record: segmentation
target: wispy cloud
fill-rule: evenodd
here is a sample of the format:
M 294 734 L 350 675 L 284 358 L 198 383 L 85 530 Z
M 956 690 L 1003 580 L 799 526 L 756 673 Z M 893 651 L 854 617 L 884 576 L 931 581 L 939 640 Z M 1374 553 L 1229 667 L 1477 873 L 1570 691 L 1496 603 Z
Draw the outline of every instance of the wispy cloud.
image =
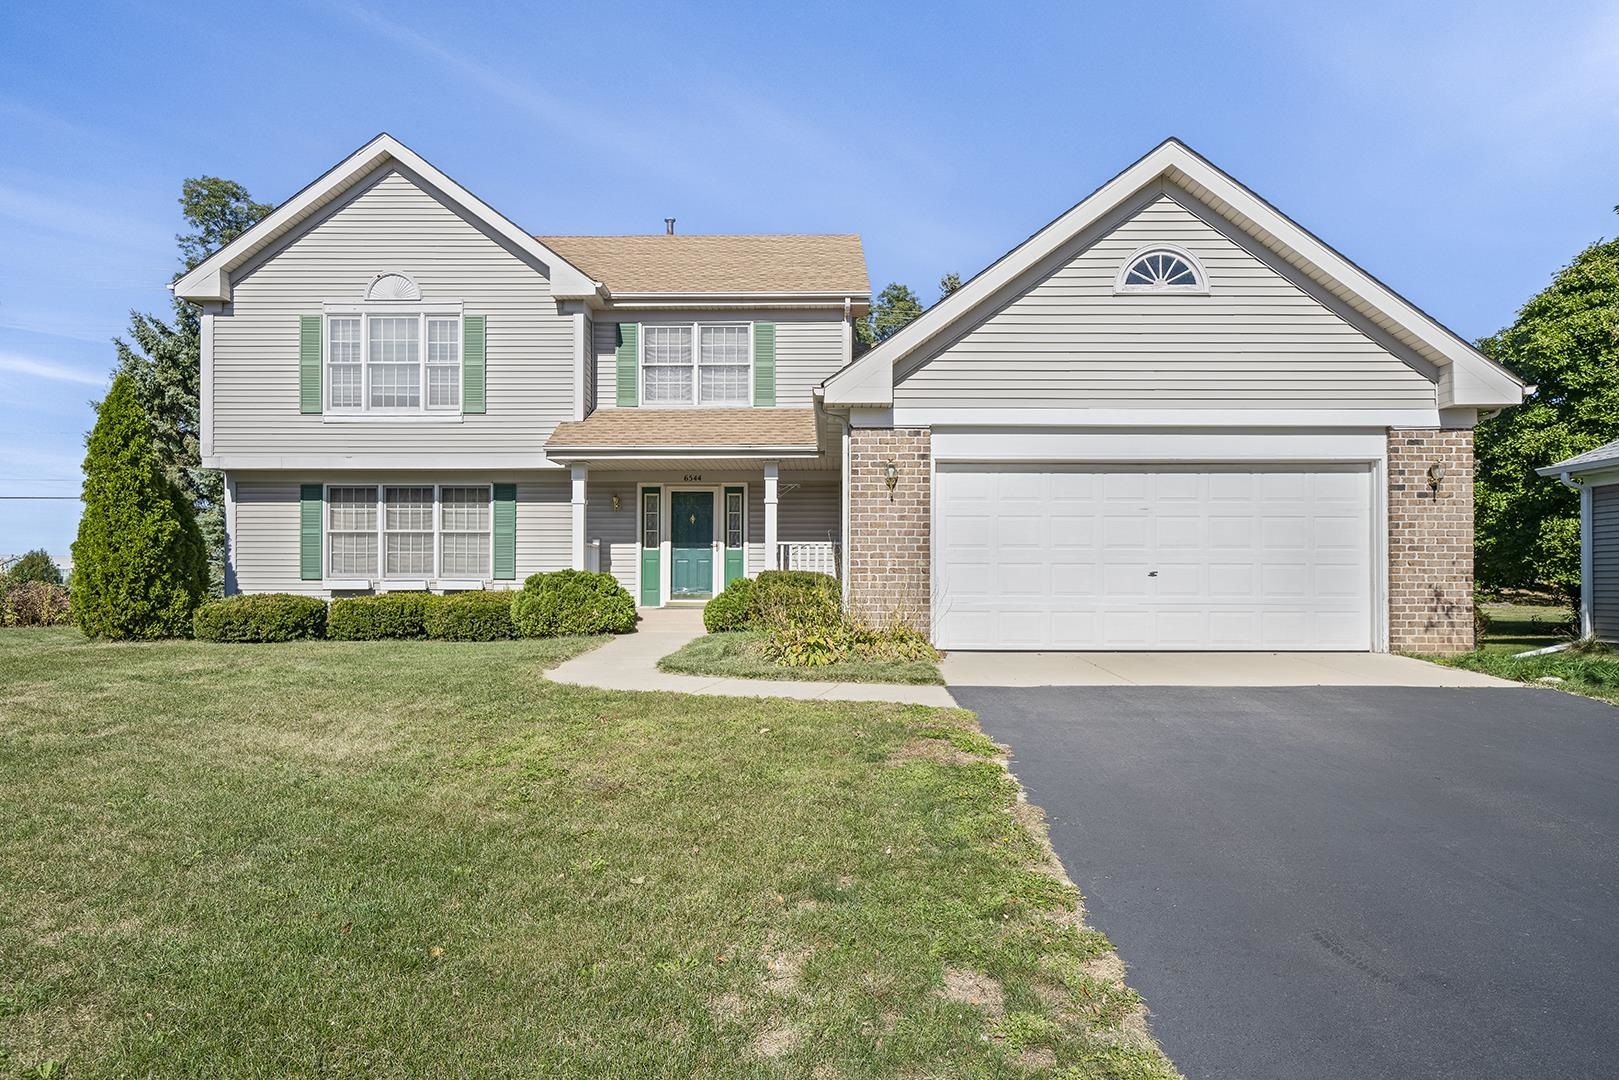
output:
M 109 213 L 97 206 L 0 183 L 0 218 L 44 232 L 91 241 L 100 246 L 114 245 L 146 252 L 169 249 L 173 243 L 173 233 L 151 222 Z
M 106 374 L 95 374 L 57 362 L 8 353 L 0 353 L 0 373 L 19 375 L 41 379 L 105 388 L 108 380 Z

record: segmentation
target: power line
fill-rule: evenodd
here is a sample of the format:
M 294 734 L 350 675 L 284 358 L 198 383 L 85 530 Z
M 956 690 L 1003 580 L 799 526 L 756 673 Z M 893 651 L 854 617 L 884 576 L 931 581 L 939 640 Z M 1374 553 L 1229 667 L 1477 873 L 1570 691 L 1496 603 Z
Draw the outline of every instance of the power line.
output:
M 17 501 L 50 501 L 54 500 L 67 501 L 82 501 L 81 496 L 42 496 L 20 495 L 0 495 L 0 500 Z

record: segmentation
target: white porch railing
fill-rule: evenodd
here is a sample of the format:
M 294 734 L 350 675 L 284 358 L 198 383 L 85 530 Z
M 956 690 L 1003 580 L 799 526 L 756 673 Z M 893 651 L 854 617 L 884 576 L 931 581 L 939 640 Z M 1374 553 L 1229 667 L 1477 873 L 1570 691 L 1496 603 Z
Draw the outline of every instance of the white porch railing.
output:
M 785 570 L 806 570 L 840 576 L 839 543 L 822 540 L 818 542 L 778 542 L 778 567 Z

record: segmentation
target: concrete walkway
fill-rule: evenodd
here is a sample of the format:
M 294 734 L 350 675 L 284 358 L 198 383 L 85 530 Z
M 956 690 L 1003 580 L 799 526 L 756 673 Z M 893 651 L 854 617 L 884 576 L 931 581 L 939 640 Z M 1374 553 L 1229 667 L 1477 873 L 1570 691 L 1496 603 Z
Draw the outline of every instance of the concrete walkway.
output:
M 944 686 L 741 679 L 664 673 L 657 670 L 658 661 L 704 633 L 701 608 L 640 609 L 641 620 L 635 633 L 618 636 L 604 645 L 547 671 L 546 677 L 556 682 L 616 690 L 655 691 L 738 697 L 777 697 L 804 700 L 878 701 L 952 707 L 956 702 Z
M 1387 653 L 1273 652 L 951 652 L 940 665 L 949 686 L 1016 687 L 1053 686 L 1191 686 L 1230 687 L 1309 686 L 1474 687 L 1519 688 L 1521 683 Z

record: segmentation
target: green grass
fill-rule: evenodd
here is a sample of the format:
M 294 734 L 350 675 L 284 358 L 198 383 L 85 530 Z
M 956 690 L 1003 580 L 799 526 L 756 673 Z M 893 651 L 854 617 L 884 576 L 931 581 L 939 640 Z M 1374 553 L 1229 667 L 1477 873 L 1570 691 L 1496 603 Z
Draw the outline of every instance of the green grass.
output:
M 545 682 L 541 671 L 592 642 L 199 644 L 90 644 L 68 629 L 0 634 L 0 1076 L 102 1077 L 503 1076 L 1019 1076 L 1153 1078 L 1175 1075 L 1139 1026 L 1138 999 L 1120 980 L 1110 945 L 1076 918 L 1077 892 L 1052 872 L 1035 824 L 968 713 L 908 706 L 793 702 L 600 692 Z
M 1562 681 L 1550 684 L 1558 689 L 1619 704 L 1619 654 L 1604 650 L 1599 652 L 1569 651 L 1537 657 L 1514 658 L 1510 653 L 1481 649 L 1458 656 L 1441 658 L 1438 662 L 1528 683 L 1537 683 L 1548 676 Z
M 1510 654 L 1555 645 L 1570 639 L 1573 614 L 1568 607 L 1556 603 L 1513 602 L 1487 603 L 1481 605 L 1490 619 L 1489 629 L 1481 636 L 1479 646 L 1483 651 Z
M 835 663 L 819 667 L 791 667 L 774 662 L 763 655 L 758 648 L 766 635 L 755 631 L 735 631 L 703 635 L 658 662 L 659 669 L 671 673 L 720 676 L 728 678 L 944 685 L 936 662 L 925 660 L 900 661 L 868 660 Z

